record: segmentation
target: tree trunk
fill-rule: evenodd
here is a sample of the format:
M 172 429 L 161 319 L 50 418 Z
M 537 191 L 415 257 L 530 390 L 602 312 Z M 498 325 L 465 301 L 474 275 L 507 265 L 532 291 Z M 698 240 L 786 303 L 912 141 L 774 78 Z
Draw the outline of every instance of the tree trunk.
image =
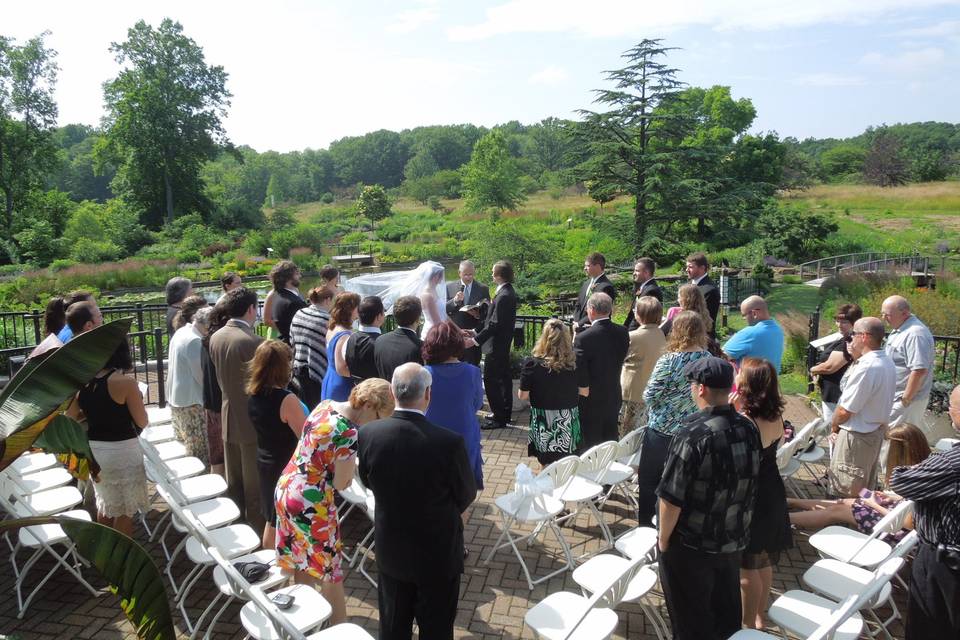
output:
M 705 236 L 706 232 L 705 218 L 701 214 L 697 219 L 697 236 L 698 240 L 702 240 Z
M 171 224 L 174 219 L 174 202 L 172 185 L 170 179 L 168 170 L 165 167 L 164 174 L 165 197 L 166 203 L 166 223 Z
M 12 189 L 4 189 L 5 198 L 4 215 L 3 226 L 4 224 L 4 236 L 12 240 L 12 219 L 14 203 Z
M 642 171 L 638 171 L 637 180 L 638 189 L 635 204 L 635 221 L 636 243 L 638 251 L 644 240 L 646 221 L 646 201 L 645 176 Z

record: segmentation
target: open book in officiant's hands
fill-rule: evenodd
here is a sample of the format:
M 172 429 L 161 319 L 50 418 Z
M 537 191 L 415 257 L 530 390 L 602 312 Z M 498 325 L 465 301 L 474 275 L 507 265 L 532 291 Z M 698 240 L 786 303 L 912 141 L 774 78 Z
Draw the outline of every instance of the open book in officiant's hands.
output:
M 490 303 L 488 300 L 484 300 L 472 305 L 464 305 L 458 309 L 463 312 L 468 313 L 474 317 L 479 319 L 480 315 Z

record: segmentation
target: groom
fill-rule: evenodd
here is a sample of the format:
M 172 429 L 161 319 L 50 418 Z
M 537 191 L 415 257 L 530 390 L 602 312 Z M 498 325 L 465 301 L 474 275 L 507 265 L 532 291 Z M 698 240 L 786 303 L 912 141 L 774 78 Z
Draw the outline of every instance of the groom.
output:
M 459 266 L 459 280 L 446 284 L 446 311 L 451 320 L 459 327 L 467 330 L 476 329 L 483 324 L 483 316 L 475 316 L 471 313 L 462 311 L 461 308 L 466 305 L 475 305 L 490 298 L 489 288 L 481 283 L 475 280 L 475 264 L 469 260 L 463 260 Z M 462 360 L 480 367 L 481 354 L 479 347 L 471 347 L 466 349 Z
M 513 387 L 510 364 L 510 353 L 516 317 L 517 297 L 512 285 L 513 277 L 513 268 L 510 262 L 502 260 L 494 264 L 492 271 L 492 279 L 498 285 L 482 329 L 475 334 L 475 341 L 484 355 L 483 380 L 490 408 L 494 416 L 481 428 L 490 429 L 506 427 L 511 417 L 512 407 Z

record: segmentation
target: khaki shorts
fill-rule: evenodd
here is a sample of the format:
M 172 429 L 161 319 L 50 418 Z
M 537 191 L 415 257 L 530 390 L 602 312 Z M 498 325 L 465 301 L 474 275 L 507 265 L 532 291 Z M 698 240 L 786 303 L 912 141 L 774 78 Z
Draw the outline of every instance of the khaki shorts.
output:
M 862 488 L 872 489 L 876 488 L 880 451 L 884 441 L 885 425 L 870 433 L 860 433 L 841 428 L 833 448 L 833 456 L 831 462 L 831 477 L 835 493 L 842 497 L 857 497 Z

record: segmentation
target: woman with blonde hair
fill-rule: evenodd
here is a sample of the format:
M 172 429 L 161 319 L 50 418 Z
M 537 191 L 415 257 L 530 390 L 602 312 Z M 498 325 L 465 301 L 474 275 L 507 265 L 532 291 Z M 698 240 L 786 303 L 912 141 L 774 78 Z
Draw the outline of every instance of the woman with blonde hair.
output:
M 656 506 L 656 489 L 660 481 L 672 439 L 687 417 L 698 410 L 690 391 L 690 384 L 683 372 L 685 365 L 710 355 L 708 349 L 707 325 L 701 314 L 694 311 L 681 311 L 673 320 L 664 353 L 656 362 L 643 394 L 643 401 L 648 409 L 647 428 L 644 433 L 639 464 L 638 482 L 639 526 L 651 526 Z
M 707 327 L 712 326 L 712 320 L 707 309 L 706 302 L 703 294 L 696 284 L 685 284 L 679 287 L 677 297 L 678 307 L 673 307 L 668 310 L 666 321 L 660 324 L 665 336 L 669 336 L 672 329 L 674 319 L 681 311 L 692 311 L 698 313 L 703 319 Z
M 290 459 L 302 430 L 306 416 L 302 405 L 296 395 L 287 388 L 292 376 L 292 349 L 284 342 L 277 340 L 266 340 L 258 346 L 249 367 L 246 391 L 249 396 L 248 413 L 257 434 L 257 464 L 260 477 L 261 501 L 261 512 L 266 522 L 262 542 L 264 548 L 274 548 L 276 516 L 274 494 L 278 478 Z
M 891 491 L 872 491 L 864 488 L 857 497 L 834 500 L 787 499 L 788 508 L 801 510 L 789 514 L 791 524 L 804 529 L 815 530 L 834 524 L 845 524 L 869 535 L 882 517 L 903 499 Z M 885 438 L 889 441 L 885 483 L 889 485 L 889 476 L 896 467 L 916 465 L 929 457 L 931 451 L 925 435 L 920 429 L 908 422 L 888 428 Z M 912 519 L 907 518 L 907 528 L 912 528 Z M 894 537 L 902 537 L 902 532 Z
M 528 455 L 536 457 L 542 466 L 571 454 L 576 450 L 582 439 L 578 404 L 580 396 L 589 396 L 589 388 L 583 378 L 583 372 L 578 372 L 569 327 L 556 318 L 546 321 L 541 335 L 532 351 L 532 356 L 526 358 L 522 364 L 518 395 L 521 400 L 530 400 L 530 421 L 528 447 Z
M 294 573 L 295 582 L 320 586 L 322 594 L 332 607 L 331 625 L 341 623 L 346 617 L 342 567 L 342 548 L 334 490 L 342 491 L 352 483 L 355 471 L 358 429 L 369 422 L 393 414 L 394 402 L 389 383 L 379 378 L 372 378 L 363 381 L 351 390 L 348 402 L 324 400 L 315 408 L 305 422 L 299 442 L 276 487 L 275 502 L 277 517 L 277 552 L 278 566 Z
M 347 400 L 354 383 L 346 362 L 345 348 L 348 341 L 342 339 L 352 334 L 352 324 L 359 316 L 360 295 L 353 292 L 343 292 L 336 295 L 329 313 L 330 318 L 326 335 L 327 365 L 321 388 L 321 400 L 331 399 L 342 402 Z

